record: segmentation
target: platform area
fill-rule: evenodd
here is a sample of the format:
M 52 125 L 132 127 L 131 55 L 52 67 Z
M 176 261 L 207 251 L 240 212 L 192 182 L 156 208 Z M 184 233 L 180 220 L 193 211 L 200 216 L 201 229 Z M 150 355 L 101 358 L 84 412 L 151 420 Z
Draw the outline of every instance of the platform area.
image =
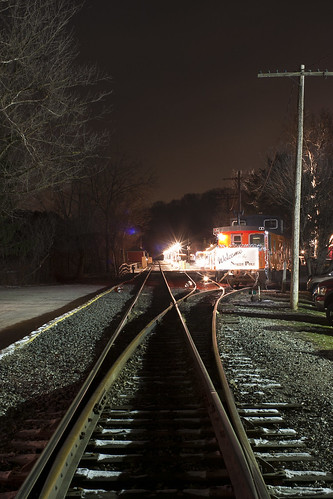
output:
M 13 343 L 53 319 L 79 306 L 107 288 L 104 284 L 67 284 L 63 285 L 28 286 L 14 287 L 0 286 L 0 350 Z

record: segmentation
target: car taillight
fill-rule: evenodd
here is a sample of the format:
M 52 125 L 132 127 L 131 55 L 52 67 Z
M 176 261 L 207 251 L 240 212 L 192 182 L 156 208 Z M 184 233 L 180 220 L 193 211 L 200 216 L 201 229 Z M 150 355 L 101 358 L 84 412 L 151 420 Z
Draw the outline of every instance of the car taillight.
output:
M 327 291 L 327 287 L 325 286 L 318 286 L 316 292 L 317 295 L 319 296 L 323 296 L 325 295 Z

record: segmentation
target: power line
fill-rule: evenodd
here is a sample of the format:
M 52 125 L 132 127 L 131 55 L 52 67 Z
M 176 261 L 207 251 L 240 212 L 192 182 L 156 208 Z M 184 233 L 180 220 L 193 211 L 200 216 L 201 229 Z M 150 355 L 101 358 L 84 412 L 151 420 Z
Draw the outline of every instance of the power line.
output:
M 276 72 L 272 72 L 268 71 L 268 73 L 264 73 L 260 71 L 258 74 L 258 78 L 271 77 L 291 77 L 289 78 L 304 76 L 319 76 L 324 77 L 333 76 L 333 72 L 329 72 L 327 69 L 323 71 L 317 70 L 318 71 L 313 71 L 311 70 L 305 71 L 305 66 L 301 64 L 301 68 L 300 71 L 293 72 L 289 72 L 285 71 L 284 72 L 280 72 L 277 70 Z

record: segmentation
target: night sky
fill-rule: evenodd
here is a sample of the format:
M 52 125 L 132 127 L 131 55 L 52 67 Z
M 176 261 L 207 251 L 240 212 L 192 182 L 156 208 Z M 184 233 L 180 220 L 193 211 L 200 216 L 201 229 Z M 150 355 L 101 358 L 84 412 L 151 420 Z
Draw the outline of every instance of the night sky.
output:
M 267 154 L 279 145 L 284 129 L 296 113 L 297 103 L 297 81 L 289 78 L 256 78 L 259 71 L 297 71 L 303 63 L 307 69 L 333 71 L 333 0 L 320 0 L 309 2 L 294 0 L 258 1 L 174 0 L 86 0 L 86 5 L 76 19 L 77 37 L 79 41 L 82 58 L 97 65 L 113 77 L 113 94 L 110 100 L 114 109 L 108 127 L 114 132 L 113 141 L 128 155 L 156 173 L 159 181 L 152 201 L 178 199 L 188 193 L 201 193 L 227 184 L 224 178 L 233 176 L 237 170 L 245 171 L 264 167 Z M 307 111 L 333 110 L 333 78 L 308 77 L 305 82 L 305 106 Z

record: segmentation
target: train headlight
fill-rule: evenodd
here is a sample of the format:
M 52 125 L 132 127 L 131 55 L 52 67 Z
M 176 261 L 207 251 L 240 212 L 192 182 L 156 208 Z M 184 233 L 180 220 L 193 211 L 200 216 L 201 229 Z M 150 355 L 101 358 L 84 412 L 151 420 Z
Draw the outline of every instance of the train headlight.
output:
M 225 245 L 227 240 L 227 234 L 221 233 L 219 233 L 218 236 L 218 244 L 221 245 Z

